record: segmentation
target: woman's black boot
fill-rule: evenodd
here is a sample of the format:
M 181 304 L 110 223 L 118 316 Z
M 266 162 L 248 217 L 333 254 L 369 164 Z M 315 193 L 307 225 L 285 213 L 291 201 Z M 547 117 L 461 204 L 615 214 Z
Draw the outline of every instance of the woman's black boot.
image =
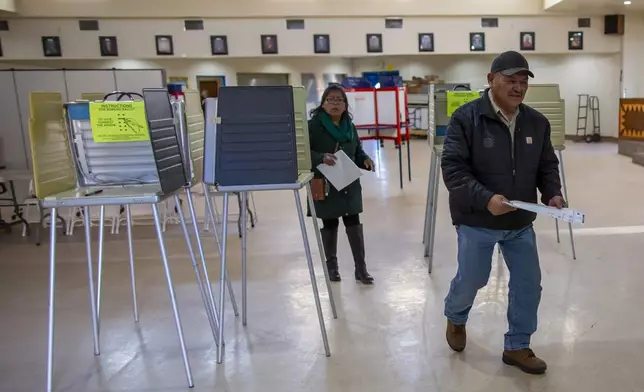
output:
M 338 229 L 337 227 L 333 229 L 322 228 L 321 233 L 322 241 L 326 258 L 326 262 L 330 281 L 336 282 L 341 281 L 341 277 L 339 273 L 338 263 L 337 256 L 337 251 Z
M 374 279 L 368 272 L 366 266 L 365 253 L 363 229 L 363 224 L 347 227 L 346 231 L 355 263 L 355 279 L 364 284 L 373 284 Z

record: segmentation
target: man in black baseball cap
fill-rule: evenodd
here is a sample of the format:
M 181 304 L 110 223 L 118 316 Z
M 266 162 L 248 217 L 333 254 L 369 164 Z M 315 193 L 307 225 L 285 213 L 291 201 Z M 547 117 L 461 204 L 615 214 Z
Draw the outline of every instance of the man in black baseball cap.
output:
M 519 53 L 510 51 L 501 54 L 493 62 L 487 80 L 490 86 L 479 99 L 466 103 L 453 113 L 446 134 L 441 164 L 444 181 L 449 192 L 450 211 L 458 239 L 458 270 L 445 301 L 445 315 L 447 319 L 447 342 L 454 351 L 463 351 L 466 345 L 466 323 L 478 290 L 486 286 L 490 274 L 492 258 L 496 244 L 500 246 L 510 274 L 507 313 L 509 328 L 504 340 L 503 362 L 532 374 L 543 374 L 547 368 L 546 363 L 535 355 L 530 346 L 531 337 L 537 328 L 537 313 L 541 296 L 541 274 L 534 230 L 532 224 L 536 217 L 534 213 L 513 208 L 509 200 L 537 203 L 537 189 L 544 204 L 559 208 L 565 205 L 562 195 L 557 159 L 550 140 L 550 123 L 542 114 L 522 103 L 528 88 L 528 79 L 533 76 L 526 59 Z

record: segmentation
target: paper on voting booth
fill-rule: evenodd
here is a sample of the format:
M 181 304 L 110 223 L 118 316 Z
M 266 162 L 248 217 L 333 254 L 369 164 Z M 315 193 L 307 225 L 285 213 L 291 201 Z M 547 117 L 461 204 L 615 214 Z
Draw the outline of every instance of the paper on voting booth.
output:
M 343 189 L 358 179 L 363 174 L 359 167 L 341 150 L 340 150 L 334 154 L 337 159 L 335 165 L 331 166 L 322 163 L 316 167 L 338 191 Z
M 149 140 L 149 133 L 144 104 L 141 100 L 134 102 L 90 102 L 89 105 L 92 134 L 95 143 L 133 142 Z
M 479 91 L 447 91 L 447 117 L 451 116 L 456 109 L 463 105 L 480 97 Z
M 581 212 L 568 208 L 557 209 L 557 208 L 519 201 L 510 201 L 505 203 L 515 208 L 530 211 L 538 214 L 547 216 L 570 223 L 582 224 L 584 223 L 585 215 Z

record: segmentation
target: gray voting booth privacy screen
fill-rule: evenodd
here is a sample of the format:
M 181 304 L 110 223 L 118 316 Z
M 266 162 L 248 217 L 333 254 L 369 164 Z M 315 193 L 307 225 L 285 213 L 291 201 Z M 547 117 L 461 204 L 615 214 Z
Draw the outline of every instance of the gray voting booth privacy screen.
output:
M 146 115 L 149 128 L 150 140 L 157 168 L 161 189 L 164 194 L 172 192 L 186 185 L 187 181 L 186 177 L 178 139 L 176 131 L 172 108 L 167 90 L 163 88 L 151 89 L 145 88 L 143 91 Z
M 298 178 L 296 132 L 294 119 L 293 86 L 245 86 L 241 87 L 221 87 L 219 94 L 215 115 L 212 104 L 206 108 L 207 120 L 204 157 L 204 183 L 225 186 L 283 184 L 297 183 Z
M 65 102 L 81 99 L 81 93 L 108 93 L 116 90 L 136 92 L 141 93 L 143 88 L 157 88 L 164 87 L 166 79 L 163 70 L 157 69 L 124 70 L 120 69 L 92 70 L 53 70 L 0 70 L 0 85 L 2 89 L 0 96 L 0 134 L 2 149 L 0 154 L 5 165 L 11 169 L 27 169 L 31 167 L 31 154 L 29 140 L 29 93 L 33 91 L 61 93 Z

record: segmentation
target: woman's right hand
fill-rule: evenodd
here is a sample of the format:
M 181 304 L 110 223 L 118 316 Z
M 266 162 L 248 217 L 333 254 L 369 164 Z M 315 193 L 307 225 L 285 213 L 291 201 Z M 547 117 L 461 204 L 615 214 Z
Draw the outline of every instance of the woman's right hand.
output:
M 332 154 L 328 153 L 325 153 L 323 156 L 323 163 L 330 166 L 334 166 L 336 162 L 337 158 Z

